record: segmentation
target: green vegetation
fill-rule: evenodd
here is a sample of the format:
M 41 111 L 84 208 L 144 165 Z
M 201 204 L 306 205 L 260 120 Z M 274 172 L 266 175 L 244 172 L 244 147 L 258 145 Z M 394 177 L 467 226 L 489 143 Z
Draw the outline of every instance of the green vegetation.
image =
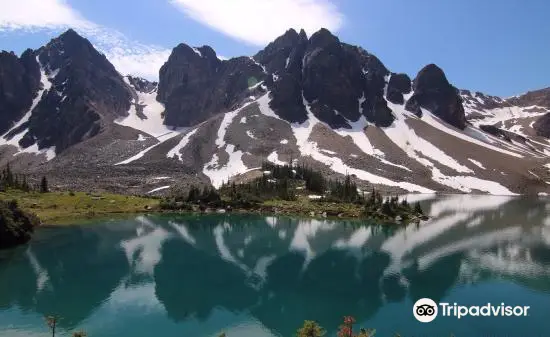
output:
M 341 324 L 337 333 L 337 337 L 374 337 L 376 334 L 376 330 L 370 329 L 360 328 L 358 334 L 355 334 L 353 330 L 354 330 L 355 319 L 351 316 L 347 316 L 343 318 L 344 321 L 342 325 Z M 326 335 L 326 332 L 317 322 L 313 321 L 306 320 L 303 325 L 303 326 L 298 329 L 294 337 L 322 337 Z M 393 337 L 401 337 L 400 333 L 396 333 Z M 226 333 L 222 333 L 219 337 L 226 337 Z M 452 337 L 455 335 L 450 335 Z
M 17 201 L 13 200 L 8 202 L 0 200 L 0 249 L 10 248 L 20 244 L 27 243 L 30 239 L 35 226 L 39 225 L 39 220 L 35 216 L 20 209 Z
M 4 191 L 8 189 L 15 189 L 23 191 L 29 191 L 32 189 L 30 185 L 27 181 L 27 177 L 24 175 L 17 174 L 12 171 L 9 164 L 1 171 L 0 177 L 0 191 Z
M 245 183 L 238 184 L 234 182 L 225 184 L 217 191 L 210 187 L 200 188 L 192 187 L 187 191 L 181 190 L 173 191 L 170 197 L 164 199 L 160 205 L 161 209 L 167 210 L 204 211 L 210 209 L 222 209 L 226 210 L 269 213 L 273 212 L 292 215 L 301 214 L 310 216 L 333 217 L 362 217 L 385 223 L 404 223 L 415 222 L 425 218 L 419 204 L 411 207 L 406 200 L 401 200 L 396 196 L 384 199 L 380 193 L 374 189 L 366 196 L 360 190 L 349 174 L 342 180 L 328 180 L 319 172 L 305 166 L 277 165 L 270 163 L 264 163 L 261 168 L 263 175 Z
M 325 331 L 318 323 L 314 321 L 310 321 L 306 320 L 301 328 L 300 327 L 296 333 L 296 337 L 319 337 L 324 336 L 326 332 Z
M 31 192 L 26 192 L 19 190 L 9 190 L 0 193 L 0 199 L 8 200 L 15 199 L 23 210 L 34 213 L 44 224 L 70 224 L 77 220 L 128 213 L 150 212 L 158 209 L 159 200 L 156 199 L 105 193 L 103 194 L 96 194 L 80 192 L 51 192 L 47 193 Z

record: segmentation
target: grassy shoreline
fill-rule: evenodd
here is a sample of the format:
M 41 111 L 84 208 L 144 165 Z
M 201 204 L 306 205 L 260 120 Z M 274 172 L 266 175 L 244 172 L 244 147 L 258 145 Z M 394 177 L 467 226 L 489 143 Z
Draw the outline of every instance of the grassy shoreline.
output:
M 163 210 L 160 206 L 161 199 L 107 193 L 93 194 L 82 192 L 51 192 L 47 193 L 27 192 L 16 190 L 0 192 L 0 199 L 5 200 L 15 199 L 23 210 L 34 214 L 40 218 L 43 227 L 49 227 L 84 224 L 88 222 L 104 219 L 123 218 L 132 215 L 145 214 L 202 214 L 222 212 L 223 214 L 228 211 L 213 208 L 206 210 Z M 350 219 L 372 221 L 382 224 L 387 223 L 387 219 L 372 217 L 364 217 L 362 205 L 350 203 L 320 202 L 301 197 L 294 201 L 275 200 L 268 200 L 247 209 L 233 209 L 231 213 L 240 214 L 275 215 L 305 217 L 309 218 Z
M 17 190 L 9 190 L 4 192 L 0 192 L 0 199 L 5 200 L 16 200 L 21 208 L 38 216 L 44 225 L 65 225 L 74 223 L 75 221 L 120 215 L 131 214 L 135 214 L 157 210 L 160 200 L 158 199 L 130 196 L 109 193 L 93 194 L 81 192 L 51 192 L 47 193 L 29 192 L 25 192 Z

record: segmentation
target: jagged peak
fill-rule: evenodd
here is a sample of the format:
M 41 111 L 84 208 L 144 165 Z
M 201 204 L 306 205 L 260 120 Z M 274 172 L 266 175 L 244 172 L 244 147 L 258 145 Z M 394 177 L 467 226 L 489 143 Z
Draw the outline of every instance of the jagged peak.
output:
M 323 48 L 330 45 L 335 44 L 340 44 L 340 40 L 327 29 L 325 28 L 321 28 L 320 30 L 316 32 L 309 38 L 309 42 L 310 46 L 317 48 Z
M 61 41 L 65 44 L 70 43 L 83 43 L 91 46 L 91 44 L 88 39 L 87 39 L 72 29 L 69 29 L 63 33 L 56 38 L 51 41 L 50 43 L 54 41 Z
M 431 63 L 422 68 L 417 75 L 414 81 L 415 88 L 419 87 L 430 88 L 434 87 L 451 86 L 443 70 L 435 64 Z

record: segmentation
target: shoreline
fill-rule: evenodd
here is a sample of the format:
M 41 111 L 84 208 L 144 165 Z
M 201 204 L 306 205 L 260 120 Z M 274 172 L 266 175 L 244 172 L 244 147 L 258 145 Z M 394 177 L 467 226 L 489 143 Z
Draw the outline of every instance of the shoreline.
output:
M 18 191 L 8 191 L 0 193 L 0 199 L 8 200 L 15 199 L 26 211 L 36 214 L 41 220 L 41 227 L 52 227 L 78 225 L 88 222 L 130 217 L 134 215 L 153 214 L 159 215 L 168 214 L 191 214 L 202 215 L 215 213 L 224 214 L 244 214 L 274 216 L 286 216 L 321 219 L 363 220 L 367 222 L 389 222 L 375 217 L 369 217 L 362 214 L 363 206 L 358 204 L 322 202 L 303 200 L 292 201 L 268 200 L 249 209 L 234 209 L 230 211 L 212 208 L 207 211 L 200 211 L 198 206 L 193 210 L 160 210 L 160 198 L 142 197 L 118 194 L 74 192 L 26 193 Z M 415 193 L 400 197 L 417 196 L 421 200 L 452 195 L 461 195 L 461 193 Z M 491 197 L 524 198 L 542 198 L 539 196 L 526 195 L 508 196 L 500 196 L 490 195 Z M 490 196 L 486 194 L 462 193 L 469 196 Z

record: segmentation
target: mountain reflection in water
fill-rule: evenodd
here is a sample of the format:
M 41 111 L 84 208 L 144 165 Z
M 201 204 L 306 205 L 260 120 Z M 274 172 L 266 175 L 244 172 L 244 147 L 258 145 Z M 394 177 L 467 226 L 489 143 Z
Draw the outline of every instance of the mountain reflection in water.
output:
M 291 336 L 305 319 L 318 320 L 333 336 L 343 315 L 352 315 L 365 326 L 377 328 L 381 336 L 400 331 L 404 336 L 418 333 L 477 336 L 505 333 L 513 337 L 517 322 L 499 320 L 498 324 L 472 319 L 471 326 L 445 318 L 436 324 L 424 325 L 415 322 L 411 312 L 413 302 L 422 297 L 429 297 L 436 301 L 470 301 L 472 305 L 518 299 L 516 304 L 533 306 L 533 312 L 516 336 L 545 332 L 550 336 L 550 327 L 545 320 L 545 312 L 550 312 L 550 205 L 547 200 L 505 197 L 460 195 L 446 196 L 415 195 L 407 197 L 410 202 L 420 199 L 424 209 L 433 218 L 419 226 L 395 229 L 363 226 L 357 221 L 342 221 L 250 216 L 142 216 L 125 221 L 111 221 L 85 226 L 40 229 L 31 245 L 0 254 L 0 336 L 38 336 L 47 331 L 41 317 L 52 314 L 62 317 L 60 324 L 64 330 L 85 329 L 90 336 L 160 336 L 213 336 L 222 331 L 231 336 Z

